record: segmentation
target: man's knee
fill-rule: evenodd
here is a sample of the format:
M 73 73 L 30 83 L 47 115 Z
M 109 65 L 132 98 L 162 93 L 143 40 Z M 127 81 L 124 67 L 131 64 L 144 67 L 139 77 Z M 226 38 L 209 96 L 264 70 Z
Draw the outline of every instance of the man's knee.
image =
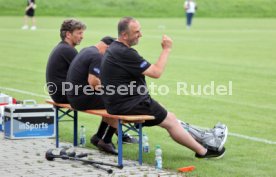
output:
M 175 123 L 178 123 L 177 119 L 174 113 L 168 112 L 167 116 L 164 120 L 160 125 L 161 127 L 165 128 L 169 128 L 175 125 Z
M 168 112 L 168 114 L 166 118 L 167 119 L 171 121 L 169 122 L 173 122 L 177 121 L 176 115 L 174 113 Z
M 116 119 L 112 119 L 104 117 L 102 117 L 103 122 L 107 122 L 106 123 L 114 128 L 117 128 L 118 122 Z

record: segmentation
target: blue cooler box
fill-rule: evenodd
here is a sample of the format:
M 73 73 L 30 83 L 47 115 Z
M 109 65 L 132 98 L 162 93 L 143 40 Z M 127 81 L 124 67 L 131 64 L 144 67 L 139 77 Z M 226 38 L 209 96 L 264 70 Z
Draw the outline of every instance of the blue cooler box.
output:
M 37 104 L 32 100 L 25 100 L 22 104 L 6 105 L 4 111 L 4 127 L 5 125 L 4 134 L 5 138 L 14 139 L 37 138 L 44 138 L 55 137 L 55 110 L 52 105 L 42 104 Z M 33 104 L 26 104 L 31 103 Z

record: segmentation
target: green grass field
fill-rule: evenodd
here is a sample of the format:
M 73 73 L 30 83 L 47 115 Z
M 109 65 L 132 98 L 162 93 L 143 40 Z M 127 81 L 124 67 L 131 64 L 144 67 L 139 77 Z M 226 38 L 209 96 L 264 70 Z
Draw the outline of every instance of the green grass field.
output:
M 193 152 L 177 144 L 171 140 L 166 131 L 158 127 L 143 129 L 148 135 L 151 148 L 150 154 L 144 154 L 144 163 L 154 164 L 154 156 L 153 149 L 156 144 L 160 144 L 163 151 L 163 167 L 175 171 L 176 168 L 195 164 L 196 170 L 186 176 L 209 176 L 240 177 L 245 176 L 268 177 L 275 176 L 276 152 L 275 136 L 276 128 L 276 56 L 275 52 L 276 40 L 276 19 L 212 19 L 196 18 L 193 27 L 190 31 L 185 30 L 184 18 L 158 19 L 139 19 L 142 25 L 143 36 L 139 45 L 135 47 L 148 61 L 155 62 L 161 50 L 160 43 L 162 34 L 167 34 L 174 40 L 173 49 L 164 75 L 158 80 L 148 79 L 148 82 L 153 82 L 158 85 L 167 84 L 171 92 L 167 95 L 154 95 L 153 97 L 164 105 L 181 119 L 192 124 L 204 127 L 212 127 L 216 122 L 221 121 L 227 124 L 231 133 L 264 139 L 274 142 L 274 144 L 265 143 L 230 135 L 226 144 L 227 152 L 224 158 L 218 161 L 210 160 L 195 160 Z M 43 104 L 44 99 L 45 70 L 48 56 L 53 47 L 59 42 L 59 27 L 63 18 L 37 17 L 38 31 L 24 31 L 20 29 L 22 22 L 22 17 L 0 17 L 0 69 L 0 91 L 10 95 L 20 100 L 27 99 L 34 99 Z M 176 82 L 186 82 L 190 84 L 210 84 L 211 80 L 218 84 L 227 85 L 230 80 L 233 84 L 233 96 L 208 96 L 176 95 Z M 78 49 L 94 44 L 102 37 L 106 35 L 116 36 L 116 25 L 119 18 L 80 18 L 87 24 L 88 28 L 85 33 L 85 38 Z M 87 138 L 96 131 L 101 118 L 80 113 L 79 125 L 85 125 L 87 130 Z M 61 138 L 65 141 L 72 141 L 72 122 L 63 122 L 61 128 Z M 138 147 L 132 145 L 124 145 L 124 157 L 130 159 L 136 159 Z M 28 93 L 19 93 L 24 90 Z M 29 93 L 37 94 L 35 97 Z
M 183 6 L 184 0 L 150 0 L 152 1 L 144 0 L 100 0 L 102 1 L 94 0 L 51 0 L 36 0 L 37 7 L 36 12 L 37 16 L 66 16 L 70 17 L 73 16 L 77 17 L 81 16 L 86 17 L 119 17 L 126 16 L 145 17 L 149 18 L 156 17 L 183 17 L 184 13 Z M 197 17 L 208 17 L 223 18 L 227 17 L 234 18 L 253 18 L 276 17 L 276 0 L 236 0 L 232 1 L 212 0 L 198 0 L 197 3 L 198 8 L 197 13 Z M 24 14 L 24 9 L 26 5 L 26 0 L 16 0 L 7 2 L 6 0 L 0 0 L 0 16 L 20 16 Z

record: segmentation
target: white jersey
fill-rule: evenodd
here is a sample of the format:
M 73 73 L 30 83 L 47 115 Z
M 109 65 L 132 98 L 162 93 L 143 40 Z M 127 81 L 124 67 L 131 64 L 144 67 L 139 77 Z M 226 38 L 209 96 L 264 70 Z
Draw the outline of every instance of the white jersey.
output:
M 187 13 L 195 13 L 196 9 L 196 3 L 193 1 L 185 1 L 184 6 L 185 8 Z

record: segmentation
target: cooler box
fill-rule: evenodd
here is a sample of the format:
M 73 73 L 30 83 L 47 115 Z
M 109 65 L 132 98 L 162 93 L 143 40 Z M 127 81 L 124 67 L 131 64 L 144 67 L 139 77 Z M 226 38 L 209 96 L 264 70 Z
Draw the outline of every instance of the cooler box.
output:
M 55 110 L 52 105 L 44 104 L 38 104 L 33 100 L 25 100 L 22 104 L 6 105 L 4 111 L 4 124 L 5 128 L 4 133 L 5 138 L 13 139 L 36 138 L 44 138 L 55 137 Z
M 4 127 L 3 125 L 4 109 L 5 105 L 12 104 L 13 102 L 12 96 L 11 98 L 9 95 L 8 95 L 1 93 L 0 94 L 0 131 L 3 131 Z

